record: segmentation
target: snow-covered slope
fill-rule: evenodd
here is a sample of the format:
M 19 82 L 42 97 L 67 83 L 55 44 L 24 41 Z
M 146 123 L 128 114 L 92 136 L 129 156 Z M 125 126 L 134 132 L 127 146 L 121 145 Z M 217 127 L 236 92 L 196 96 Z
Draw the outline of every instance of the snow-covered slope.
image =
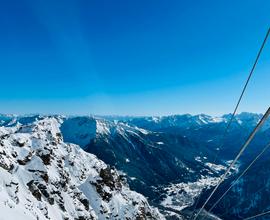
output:
M 147 201 L 142 195 L 130 190 L 125 182 L 115 169 L 111 168 L 91 154 L 85 153 L 78 145 L 64 143 L 59 128 L 59 121 L 52 117 L 50 118 L 44 118 L 27 125 L 19 125 L 12 127 L 0 127 L 0 200 L 1 220 L 16 219 L 25 220 L 38 219 L 42 220 L 49 219 L 55 220 L 70 219 L 82 220 L 93 219 L 163 219 L 163 216 L 155 209 L 150 206 Z
M 74 117 L 66 118 L 65 119 L 61 126 L 61 132 L 63 133 L 65 141 L 68 142 L 75 143 L 79 145 L 83 148 L 91 142 L 94 138 L 98 137 L 107 138 L 104 136 L 114 136 L 117 134 L 123 135 L 123 138 L 127 138 L 125 133 L 134 134 L 138 133 L 141 134 L 147 134 L 148 132 L 147 130 L 139 128 L 135 126 L 130 126 L 125 123 L 114 121 L 109 121 L 101 118 L 82 116 L 78 117 Z

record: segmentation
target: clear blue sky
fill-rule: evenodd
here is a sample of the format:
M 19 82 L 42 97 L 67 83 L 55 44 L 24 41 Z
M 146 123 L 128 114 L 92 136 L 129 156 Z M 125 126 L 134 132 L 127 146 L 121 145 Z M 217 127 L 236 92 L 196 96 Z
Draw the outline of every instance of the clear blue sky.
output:
M 0 113 L 38 113 L 92 114 L 147 115 L 159 115 L 189 113 L 206 113 L 216 115 L 232 111 L 246 77 L 270 23 L 270 0 L 244 0 L 240 1 L 224 0 L 189 1 L 173 0 L 84 0 L 58 0 L 54 1 L 34 0 L 1 0 L 0 5 Z M 269 40 L 239 111 L 264 112 L 270 102 L 270 40 Z

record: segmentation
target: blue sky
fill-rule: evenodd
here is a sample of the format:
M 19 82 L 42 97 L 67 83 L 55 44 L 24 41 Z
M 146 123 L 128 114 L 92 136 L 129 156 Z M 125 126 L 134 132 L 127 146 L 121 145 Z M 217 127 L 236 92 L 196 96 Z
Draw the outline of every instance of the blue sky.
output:
M 249 0 L 241 1 L 223 0 L 189 1 L 171 0 L 167 1 L 155 0 L 105 0 L 64 0 L 52 1 L 32 0 L 2 1 L 0 3 L 0 72 L 1 76 L 0 97 L 0 112 L 9 113 L 113 114 L 124 115 L 160 115 L 190 113 L 204 113 L 216 115 L 231 112 L 233 108 L 265 34 L 270 24 L 270 2 L 266 0 Z M 239 111 L 264 112 L 269 105 L 270 95 L 270 41 L 269 39 L 240 108 Z

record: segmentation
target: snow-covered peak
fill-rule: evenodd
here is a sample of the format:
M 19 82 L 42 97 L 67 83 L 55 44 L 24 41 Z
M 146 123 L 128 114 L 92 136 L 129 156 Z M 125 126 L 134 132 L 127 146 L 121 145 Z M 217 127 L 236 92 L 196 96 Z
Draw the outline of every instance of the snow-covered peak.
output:
M 20 219 L 25 220 L 38 219 L 42 220 L 49 219 L 55 220 L 70 219 L 85 219 L 163 219 L 163 216 L 155 209 L 151 207 L 143 196 L 129 189 L 125 182 L 115 169 L 112 169 L 94 155 L 84 152 L 79 146 L 63 142 L 62 136 L 59 128 L 60 124 L 58 119 L 51 117 L 46 117 L 30 124 L 11 127 L 0 127 L 0 202 L 1 216 L 7 219 Z
M 75 143 L 83 147 L 89 144 L 94 138 L 98 137 L 102 137 L 107 138 L 116 135 L 126 136 L 127 133 L 138 134 L 142 134 L 147 135 L 150 131 L 134 126 L 132 126 L 124 122 L 118 121 L 111 121 L 104 119 L 85 116 L 80 117 L 76 117 L 66 118 L 61 125 L 61 131 L 64 135 L 64 139 L 66 142 Z

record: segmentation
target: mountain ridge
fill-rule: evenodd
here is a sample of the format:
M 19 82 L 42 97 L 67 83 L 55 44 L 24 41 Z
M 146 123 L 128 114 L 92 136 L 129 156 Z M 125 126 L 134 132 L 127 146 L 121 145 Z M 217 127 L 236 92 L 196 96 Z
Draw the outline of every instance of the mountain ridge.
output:
M 157 209 L 150 206 L 147 201 L 142 195 L 130 190 L 121 176 L 116 170 L 111 168 L 95 156 L 85 152 L 76 145 L 64 143 L 59 128 L 61 123 L 54 118 L 45 118 L 26 125 L 17 125 L 13 127 L 0 127 L 1 150 L 0 155 L 0 193 L 1 197 L 0 201 L 1 215 L 13 219 L 17 218 L 22 219 L 51 219 L 55 220 L 70 219 L 78 220 L 99 219 L 164 219 Z
M 231 114 L 224 115 L 223 118 L 209 116 L 202 114 L 194 116 L 188 114 L 183 115 L 160 117 L 104 118 L 106 117 L 78 116 L 74 117 L 62 116 L 54 116 L 62 122 L 60 128 L 63 133 L 64 141 L 79 144 L 82 149 L 96 155 L 108 164 L 115 167 L 127 180 L 131 189 L 141 193 L 148 198 L 149 202 L 157 207 L 177 209 L 184 213 L 193 209 L 195 198 L 200 197 L 199 206 L 207 195 L 209 191 L 208 185 L 215 184 L 215 178 L 221 175 L 228 162 L 234 156 L 262 116 L 262 114 L 245 113 L 237 114 L 231 126 L 223 146 L 219 149 L 223 133 Z M 249 216 L 250 212 L 255 213 L 268 207 L 263 195 L 270 195 L 266 188 L 257 195 L 262 200 L 257 200 L 252 203 L 251 199 L 255 192 L 249 189 L 248 185 L 242 184 L 237 184 L 221 203 L 214 209 L 214 213 L 223 215 L 223 205 L 230 206 L 232 210 L 222 218 L 227 219 L 238 219 L 240 210 L 244 216 Z M 270 134 L 269 119 L 266 125 L 260 130 L 239 162 L 237 169 L 241 172 L 253 157 L 268 141 Z M 3 123 L 9 127 L 32 123 L 43 118 L 45 116 L 37 116 L 9 118 Z M 241 183 L 255 178 L 265 183 L 269 181 L 262 171 L 254 168 L 244 177 Z M 222 186 L 216 197 L 228 185 L 233 178 L 229 178 Z M 267 167 L 266 159 L 258 161 L 258 167 Z M 172 212 L 162 210 L 162 214 L 169 216 Z M 238 196 L 245 198 L 243 202 L 238 201 Z M 241 210 L 232 207 L 236 205 L 241 206 Z M 264 158 L 270 155 L 267 151 Z M 215 162 L 215 155 L 219 155 Z M 208 183 L 203 186 L 202 181 Z M 244 207 L 252 207 L 247 209 Z

